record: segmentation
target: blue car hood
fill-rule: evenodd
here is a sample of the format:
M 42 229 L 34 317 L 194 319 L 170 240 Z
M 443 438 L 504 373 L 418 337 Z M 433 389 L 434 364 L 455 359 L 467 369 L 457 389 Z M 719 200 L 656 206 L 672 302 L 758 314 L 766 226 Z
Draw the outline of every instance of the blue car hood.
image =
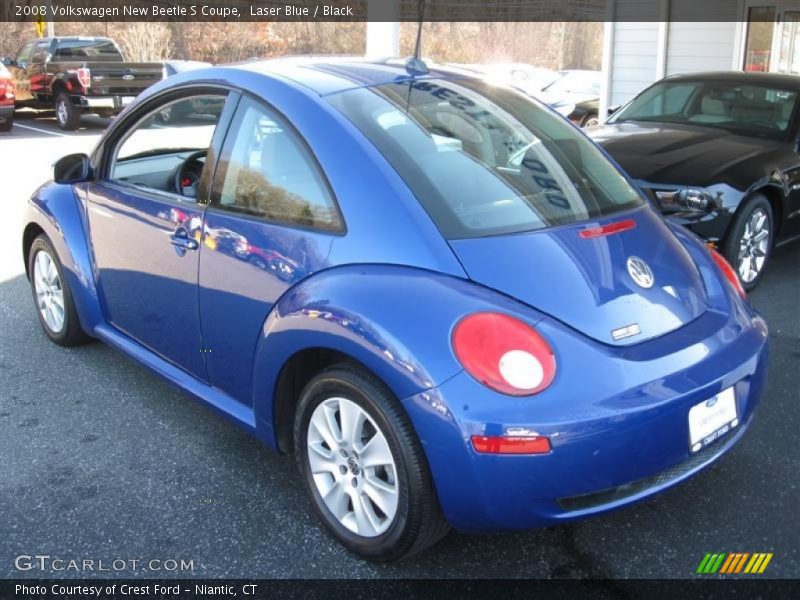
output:
M 601 342 L 617 345 L 628 345 L 656 337 L 677 329 L 693 321 L 705 312 L 708 300 L 702 278 L 688 252 L 651 208 L 643 207 L 630 212 L 620 213 L 603 219 L 532 232 L 451 241 L 451 246 L 472 280 L 515 298 Z M 582 230 L 632 218 L 636 225 L 632 229 L 598 237 L 586 238 L 579 235 Z M 645 289 L 635 282 L 627 266 L 630 257 L 638 257 L 646 262 L 653 275 L 653 286 Z M 641 333 L 633 334 L 637 327 L 622 333 L 619 329 L 637 325 Z

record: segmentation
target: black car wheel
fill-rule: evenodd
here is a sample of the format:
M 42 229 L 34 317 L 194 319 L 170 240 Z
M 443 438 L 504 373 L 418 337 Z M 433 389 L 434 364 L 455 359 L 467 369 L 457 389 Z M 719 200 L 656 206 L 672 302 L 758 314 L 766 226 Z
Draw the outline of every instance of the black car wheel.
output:
M 398 559 L 421 551 L 445 536 L 449 527 L 440 510 L 424 454 L 411 424 L 398 402 L 380 381 L 358 367 L 342 364 L 327 369 L 311 380 L 302 392 L 295 418 L 294 439 L 298 465 L 311 497 L 314 511 L 337 540 L 348 549 L 365 558 L 376 560 Z
M 598 115 L 595 113 L 587 113 L 582 122 L 580 127 L 593 127 L 599 125 L 600 123 Z
M 722 249 L 724 256 L 735 269 L 744 288 L 748 291 L 755 288 L 762 276 L 770 256 L 774 234 L 773 213 L 769 202 L 762 194 L 753 194 L 739 209 L 730 228 Z
M 6 121 L 0 122 L 0 132 L 10 132 L 13 126 L 13 117 L 11 116 L 4 120 Z
M 45 332 L 52 341 L 61 346 L 76 346 L 92 340 L 81 328 L 69 286 L 64 276 L 62 266 L 48 238 L 44 235 L 40 235 L 34 241 L 28 254 L 28 273 L 34 302 L 39 320 Z
M 67 93 L 62 92 L 57 95 L 55 102 L 55 112 L 57 124 L 61 130 L 72 131 L 77 130 L 80 124 L 80 118 L 81 114 L 79 110 L 71 101 Z

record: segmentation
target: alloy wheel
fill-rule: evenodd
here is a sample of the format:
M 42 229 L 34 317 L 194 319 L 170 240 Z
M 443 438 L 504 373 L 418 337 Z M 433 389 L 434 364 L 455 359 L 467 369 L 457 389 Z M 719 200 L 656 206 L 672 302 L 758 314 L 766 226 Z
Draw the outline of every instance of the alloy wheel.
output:
M 56 116 L 59 124 L 62 125 L 66 123 L 68 118 L 67 110 L 67 106 L 63 100 L 58 100 L 56 107 Z
M 58 334 L 63 329 L 65 312 L 64 303 L 64 296 L 61 281 L 55 263 L 48 253 L 40 250 L 35 257 L 33 274 L 37 305 L 45 322 L 52 332 Z
M 770 235 L 770 225 L 767 213 L 761 208 L 757 208 L 750 216 L 746 224 L 739 243 L 738 260 L 738 273 L 744 283 L 750 283 L 757 278 L 766 260 L 769 247 Z
M 399 492 L 395 462 L 386 437 L 369 414 L 356 403 L 344 398 L 334 397 L 323 401 L 315 408 L 308 425 L 307 445 L 309 465 L 315 486 L 327 508 L 340 524 L 350 531 L 364 537 L 376 537 L 389 529 L 397 513 Z

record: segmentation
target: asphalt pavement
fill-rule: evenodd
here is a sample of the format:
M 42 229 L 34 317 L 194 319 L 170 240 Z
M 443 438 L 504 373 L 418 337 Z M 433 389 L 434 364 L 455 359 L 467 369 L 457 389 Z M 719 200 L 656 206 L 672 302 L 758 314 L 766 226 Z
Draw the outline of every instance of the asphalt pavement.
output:
M 23 266 L 19 242 L 22 208 L 33 189 L 48 177 L 51 162 L 64 153 L 90 150 L 107 121 L 92 119 L 78 133 L 63 135 L 49 118 L 21 118 L 10 136 L 0 135 L 4 218 L 0 222 L 0 577 L 83 576 L 162 577 L 301 577 L 305 578 L 450 577 L 691 577 L 706 552 L 774 552 L 774 557 L 763 577 L 800 577 L 800 528 L 796 517 L 800 493 L 800 453 L 797 448 L 800 407 L 800 242 L 777 250 L 764 280 L 750 298 L 770 323 L 772 353 L 767 390 L 756 419 L 747 435 L 727 456 L 686 483 L 637 506 L 588 521 L 540 530 L 492 535 L 453 534 L 423 554 L 392 565 L 363 562 L 340 548 L 314 520 L 292 458 L 278 455 L 121 354 L 98 342 L 71 350 L 52 345 L 39 328 Z M 93 560 L 93 570 L 16 570 L 16 557 L 36 554 L 67 561 Z M 111 570 L 98 573 L 99 561 Z

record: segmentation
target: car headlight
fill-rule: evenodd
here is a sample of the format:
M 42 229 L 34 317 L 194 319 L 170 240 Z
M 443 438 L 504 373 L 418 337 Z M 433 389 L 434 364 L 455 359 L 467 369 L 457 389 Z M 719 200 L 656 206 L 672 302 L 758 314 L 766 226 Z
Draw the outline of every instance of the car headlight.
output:
M 706 190 L 698 188 L 680 188 L 682 189 L 668 191 L 660 190 L 654 191 L 659 202 L 664 209 L 687 210 L 699 212 L 704 212 L 716 207 L 716 202 L 712 195 Z
M 569 117 L 569 115 L 573 113 L 575 109 L 575 104 L 562 104 L 558 105 L 553 105 L 553 109 L 560 114 L 565 117 Z

